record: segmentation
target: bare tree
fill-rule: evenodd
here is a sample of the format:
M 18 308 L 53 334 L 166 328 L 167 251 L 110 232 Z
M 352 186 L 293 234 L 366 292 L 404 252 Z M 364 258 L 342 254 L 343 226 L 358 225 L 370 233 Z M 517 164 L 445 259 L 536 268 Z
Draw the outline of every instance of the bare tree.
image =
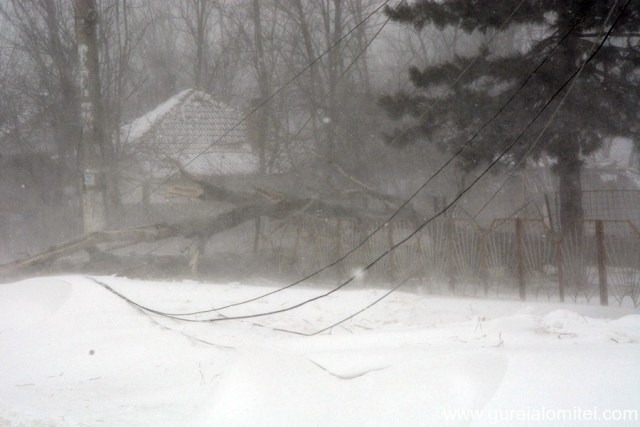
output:
M 79 105 L 77 101 L 77 89 L 74 80 L 74 67 L 76 52 L 73 31 L 73 19 L 72 12 L 62 1 L 29 0 L 22 1 L 13 0 L 0 4 L 0 13 L 12 29 L 12 35 L 7 43 L 11 44 L 11 49 L 15 49 L 20 57 L 19 61 L 24 64 L 23 73 L 13 75 L 12 86 L 27 97 L 41 119 L 41 125 L 45 124 L 52 130 L 53 140 L 60 157 L 69 160 L 65 168 L 72 169 L 76 156 L 76 142 L 79 136 Z
M 251 116 L 262 175 L 250 186 L 257 190 L 248 194 L 183 174 L 196 187 L 180 194 L 230 206 L 226 212 L 206 218 L 176 220 L 172 224 L 109 232 L 88 233 L 36 256 L 7 266 L 8 270 L 45 264 L 58 257 L 79 250 L 89 251 L 92 257 L 100 254 L 95 247 L 102 242 L 136 242 L 178 237 L 193 239 L 190 266 L 194 270 L 208 240 L 215 234 L 248 222 L 255 222 L 260 236 L 260 218 L 285 221 L 294 216 L 307 214 L 329 218 L 383 219 L 401 201 L 385 194 L 378 183 L 372 184 L 360 167 L 372 158 L 377 122 L 370 65 L 366 60 L 366 51 L 380 25 L 380 19 L 358 26 L 376 6 L 371 0 L 248 0 L 238 1 L 190 0 L 167 6 L 148 0 L 106 0 L 101 2 L 98 38 L 102 78 L 101 93 L 105 108 L 101 116 L 105 125 L 101 155 L 111 171 L 117 171 L 123 143 L 118 132 L 121 122 L 145 112 L 183 87 L 196 85 L 201 89 L 234 101 L 248 111 L 269 100 Z M 376 209 L 354 208 L 335 201 L 357 193 L 365 194 L 374 201 Z M 292 167 L 288 175 L 279 175 L 280 183 L 264 187 L 270 171 L 285 171 L 283 159 Z M 303 195 L 291 190 L 292 183 L 304 185 Z M 293 79 L 301 70 L 307 70 L 300 77 Z M 125 265 L 131 260 L 119 260 Z
M 120 128 L 128 112 L 136 114 L 137 110 L 133 101 L 140 92 L 147 78 L 144 74 L 135 72 L 135 61 L 140 49 L 141 42 L 152 22 L 152 17 L 142 9 L 142 4 L 135 0 L 110 0 L 101 3 L 100 18 L 98 25 L 98 37 L 100 60 L 101 86 L 101 95 L 104 112 L 101 119 L 104 127 L 104 140 L 101 144 L 101 153 L 105 167 L 106 193 L 108 208 L 112 218 L 117 218 L 120 210 L 119 189 L 121 167 L 120 162 L 126 154 L 124 148 Z
M 208 34 L 211 28 L 210 21 L 215 4 L 214 0 L 186 0 L 179 3 L 178 8 L 180 16 L 192 40 L 195 52 L 193 63 L 193 83 L 195 88 L 199 89 L 203 89 L 204 83 L 204 75 L 207 63 L 207 50 Z
M 75 79 L 77 51 L 75 43 L 73 11 L 69 2 L 54 0 L 0 1 L 0 18 L 8 29 L 2 42 L 5 58 L 10 59 L 3 75 L 7 106 L 11 126 L 10 131 L 3 143 L 11 145 L 17 167 L 22 171 L 29 171 L 28 175 L 15 174 L 16 179 L 21 180 L 20 186 L 28 189 L 29 197 L 18 197 L 19 193 L 13 193 L 17 198 L 13 207 L 23 212 L 31 212 L 29 221 L 25 225 L 25 239 L 35 243 L 53 238 L 60 233 L 74 234 L 80 231 L 79 181 L 77 171 L 78 145 L 80 134 L 78 91 Z

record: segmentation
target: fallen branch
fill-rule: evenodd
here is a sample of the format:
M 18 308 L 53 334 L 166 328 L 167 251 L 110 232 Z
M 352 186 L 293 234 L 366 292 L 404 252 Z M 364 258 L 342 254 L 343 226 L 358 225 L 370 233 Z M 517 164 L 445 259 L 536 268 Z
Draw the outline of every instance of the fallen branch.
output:
M 229 203 L 234 207 L 220 215 L 184 221 L 172 224 L 159 224 L 115 230 L 100 231 L 82 235 L 61 244 L 52 247 L 41 253 L 0 266 L 0 275 L 7 276 L 48 265 L 61 258 L 72 255 L 80 251 L 86 251 L 89 255 L 102 253 L 96 245 L 115 242 L 129 242 L 133 244 L 156 241 L 174 237 L 182 237 L 196 240 L 192 257 L 189 261 L 192 271 L 196 271 L 198 262 L 208 240 L 215 235 L 250 221 L 265 217 L 280 220 L 303 214 L 324 218 L 338 218 L 343 217 L 361 220 L 365 218 L 375 221 L 386 220 L 390 212 L 389 208 L 383 212 L 354 208 L 317 199 L 300 197 L 270 189 L 256 188 L 253 193 L 234 191 L 203 180 L 188 173 L 179 165 L 184 177 L 193 182 L 194 187 L 174 186 L 170 188 L 174 194 L 197 197 L 201 199 Z
M 60 258 L 71 255 L 85 249 L 92 248 L 101 243 L 132 241 L 136 243 L 143 242 L 155 241 L 175 235 L 175 229 L 171 226 L 163 224 L 141 227 L 107 231 L 100 231 L 81 235 L 66 242 L 53 246 L 41 253 L 5 264 L 0 267 L 0 275 L 5 275 L 14 274 L 31 268 L 50 263 Z

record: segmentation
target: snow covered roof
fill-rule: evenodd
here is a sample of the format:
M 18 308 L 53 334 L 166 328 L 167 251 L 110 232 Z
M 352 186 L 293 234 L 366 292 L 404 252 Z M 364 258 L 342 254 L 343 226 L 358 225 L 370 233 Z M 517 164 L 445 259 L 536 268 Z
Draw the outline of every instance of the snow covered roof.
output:
M 595 167 L 613 167 L 623 169 L 633 166 L 634 162 L 634 142 L 630 139 L 617 137 L 604 142 L 602 148 L 598 150 L 586 159 L 585 158 L 587 164 Z
M 607 167 L 597 164 L 592 164 L 586 163 L 581 172 L 582 189 L 585 191 L 640 191 L 640 173 L 629 168 L 621 168 L 614 166 Z M 529 167 L 520 173 L 523 175 L 530 190 L 545 193 L 557 191 L 558 181 L 557 175 L 553 174 L 549 168 L 541 167 Z
M 121 128 L 122 140 L 131 146 L 146 166 L 157 174 L 162 174 L 168 160 L 178 161 L 192 174 L 207 176 L 242 175 L 255 173 L 258 169 L 258 159 L 247 142 L 245 124 L 240 122 L 242 117 L 235 109 L 214 100 L 210 95 L 200 91 L 189 89 L 177 94 L 147 113 Z

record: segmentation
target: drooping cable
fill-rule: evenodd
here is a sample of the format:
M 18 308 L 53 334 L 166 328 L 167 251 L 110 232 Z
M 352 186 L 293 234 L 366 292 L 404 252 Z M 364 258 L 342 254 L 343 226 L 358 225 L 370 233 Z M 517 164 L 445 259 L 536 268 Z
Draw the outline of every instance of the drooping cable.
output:
M 321 60 L 342 42 L 364 24 L 390 2 L 390 0 L 386 0 L 371 12 L 341 37 L 333 43 L 318 56 L 266 98 L 259 103 L 237 122 L 224 132 L 204 149 L 199 152 L 181 167 L 187 167 L 209 151 L 213 147 L 250 118 L 259 110 L 264 107 L 275 97 L 281 93 L 308 70 Z M 177 170 L 165 178 L 154 188 L 150 190 L 150 194 L 153 194 L 169 181 L 178 175 L 181 171 Z M 124 211 L 123 215 L 127 214 L 132 209 L 142 203 L 142 200 Z M 135 191 L 140 187 L 136 187 L 131 191 Z
M 570 78 L 571 82 L 557 106 L 543 128 L 517 164 L 514 167 L 514 171 L 537 144 L 548 129 L 562 107 L 586 65 L 598 52 L 612 32 L 631 0 L 627 1 L 616 19 L 599 45 L 597 41 L 604 30 L 612 15 L 618 2 L 617 0 L 611 8 L 605 20 L 598 36 L 594 41 L 590 55 L 583 63 L 574 75 Z M 403 286 L 409 280 L 415 276 L 416 272 L 414 272 L 397 285 L 392 288 L 387 292 L 366 306 L 335 323 L 311 333 L 303 334 L 307 336 L 314 336 L 330 330 L 339 325 L 351 319 L 369 309 L 383 300 Z M 508 177 L 503 183 L 493 194 L 489 200 L 474 216 L 475 219 L 485 208 L 487 204 L 505 187 Z
M 463 152 L 465 148 L 471 145 L 484 129 L 497 119 L 518 94 L 547 62 L 553 53 L 570 34 L 585 18 L 592 9 L 598 0 L 594 0 L 585 14 L 579 18 L 546 55 L 543 59 L 512 94 L 508 99 L 491 118 L 480 127 L 463 145 L 406 200 L 395 210 L 393 214 L 384 221 L 381 225 L 377 227 L 355 246 L 337 259 L 318 269 L 291 283 L 255 297 L 234 303 L 216 307 L 209 309 L 196 311 L 185 313 L 171 313 L 171 315 L 181 316 L 185 316 L 209 313 L 218 311 L 250 303 L 283 291 L 298 285 L 337 265 L 366 244 L 373 236 L 385 227 L 385 224 L 393 220 L 429 183 L 458 157 Z M 471 62 L 456 78 L 448 90 L 470 69 Z M 522 4 L 522 1 L 512 12 L 500 28 L 504 28 L 508 22 Z M 433 103 L 429 111 L 437 104 Z

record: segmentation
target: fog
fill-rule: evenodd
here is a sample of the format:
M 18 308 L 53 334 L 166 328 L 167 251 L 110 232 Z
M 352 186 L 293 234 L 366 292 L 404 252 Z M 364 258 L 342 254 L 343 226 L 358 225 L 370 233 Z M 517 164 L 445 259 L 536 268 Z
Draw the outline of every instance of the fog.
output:
M 584 284 L 544 273 L 559 268 L 557 253 L 568 244 L 579 265 L 595 262 L 595 220 L 611 221 L 604 236 L 633 258 L 638 239 L 618 243 L 616 235 L 627 235 L 638 225 L 637 112 L 630 105 L 638 79 L 637 64 L 629 56 L 638 49 L 638 37 L 625 31 L 637 27 L 631 6 L 560 11 L 550 8 L 535 12 L 516 4 L 495 9 L 496 17 L 474 22 L 468 15 L 425 18 L 418 6 L 386 11 L 387 1 L 227 1 L 198 0 L 170 3 L 114 0 L 92 3 L 8 1 L 1 6 L 2 109 L 0 118 L 2 175 L 1 259 L 8 274 L 74 272 L 113 274 L 155 278 L 264 278 L 315 283 L 352 281 L 350 272 L 365 269 L 372 285 L 402 280 L 463 285 L 486 295 L 502 281 L 517 283 L 534 276 L 589 296 Z M 591 90 L 607 93 L 598 107 L 581 106 Z M 74 240 L 103 229 L 114 233 L 78 244 Z M 524 235 L 516 237 L 516 217 L 525 221 Z M 48 249 L 56 244 L 64 247 L 52 256 Z M 155 235 L 140 232 L 156 223 Z M 506 271 L 506 276 L 493 280 L 494 271 Z M 599 70 L 609 70 L 609 81 L 599 76 Z M 80 22 L 84 9 L 92 19 Z M 523 249 L 513 242 L 526 239 Z M 139 228 L 136 235 L 121 230 Z
M 637 364 L 640 335 L 640 3 L 629 0 L 584 1 L 182 0 L 0 0 L 0 425 L 338 425 L 458 425 L 475 419 L 478 425 L 527 425 L 531 421 L 600 421 L 605 425 L 636 425 L 640 408 Z
M 475 22 L 464 9 L 457 15 L 425 15 L 418 5 L 386 9 L 388 1 L 185 1 L 168 4 L 153 1 L 45 2 L 5 1 L 0 8 L 2 40 L 1 117 L 2 204 L 0 257 L 6 276 L 68 272 L 126 275 L 144 278 L 244 279 L 259 278 L 317 284 L 352 282 L 352 271 L 364 271 L 368 287 L 408 280 L 420 289 L 429 283 L 486 295 L 521 288 L 529 281 L 564 301 L 565 292 L 590 299 L 599 285 L 585 273 L 559 278 L 557 268 L 582 271 L 597 261 L 596 221 L 605 221 L 608 257 L 618 256 L 624 269 L 637 252 L 638 198 L 637 112 L 629 104 L 636 99 L 638 37 L 629 32 L 638 26 L 630 5 L 581 9 L 574 12 L 514 5 L 499 8 Z

